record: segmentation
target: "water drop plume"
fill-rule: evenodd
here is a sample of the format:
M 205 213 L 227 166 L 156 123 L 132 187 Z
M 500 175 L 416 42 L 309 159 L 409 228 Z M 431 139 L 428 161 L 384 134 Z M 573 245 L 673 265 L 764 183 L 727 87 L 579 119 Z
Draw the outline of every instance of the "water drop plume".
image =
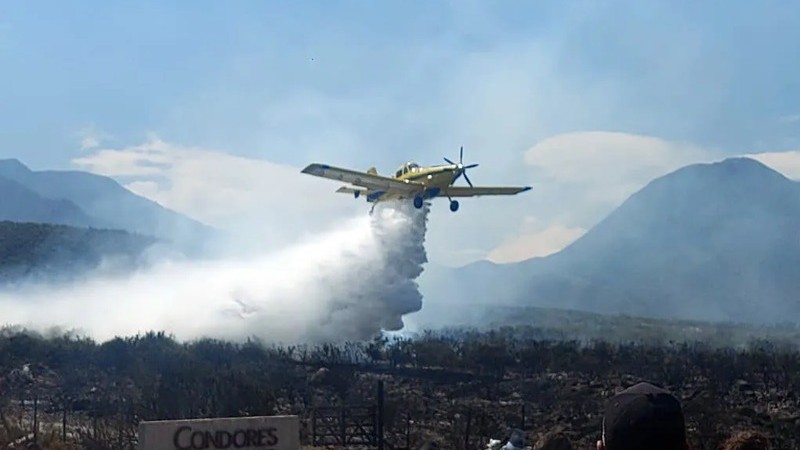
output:
M 3 323 L 43 331 L 56 327 L 76 331 L 100 341 L 152 331 L 166 331 L 181 340 L 209 337 L 233 340 L 255 338 L 265 342 L 312 342 L 368 339 L 382 330 L 398 330 L 403 328 L 403 316 L 421 309 L 422 299 L 416 280 L 427 261 L 425 242 L 429 204 L 418 210 L 409 202 L 385 202 L 377 205 L 372 215 L 365 214 L 334 226 L 332 230 L 285 249 L 256 257 L 192 262 L 167 260 L 123 277 L 95 276 L 81 283 L 56 289 L 40 285 L 27 286 L 0 293 L 0 311 Z

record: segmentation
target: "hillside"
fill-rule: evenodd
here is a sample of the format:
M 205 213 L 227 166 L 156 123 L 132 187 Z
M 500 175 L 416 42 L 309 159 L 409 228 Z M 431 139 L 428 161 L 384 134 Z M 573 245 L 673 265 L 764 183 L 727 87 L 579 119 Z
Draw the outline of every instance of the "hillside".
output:
M 45 198 L 17 182 L 4 177 L 0 175 L 0 192 L 2 192 L 2 201 L 0 201 L 0 220 L 10 220 L 24 222 L 35 222 L 61 224 L 86 227 L 93 225 L 99 225 L 100 221 L 88 215 L 79 207 L 69 200 Z
M 166 208 L 153 201 L 137 195 L 126 189 L 114 180 L 110 178 L 80 171 L 32 171 L 17 159 L 0 160 L 0 177 L 13 181 L 45 199 L 67 201 L 79 208 L 85 215 L 94 218 L 89 223 L 96 227 L 120 229 L 153 236 L 173 242 L 182 247 L 192 246 L 212 234 L 213 229 L 201 223 Z M 38 203 L 28 203 L 22 202 L 18 210 L 18 217 L 9 216 L 4 218 L 22 222 L 28 208 L 38 208 Z M 47 221 L 51 223 L 76 224 L 60 220 Z
M 21 223 L 2 221 L 0 225 L 0 285 L 21 280 L 34 278 L 49 281 L 66 280 L 111 261 L 117 267 L 130 267 L 135 264 L 145 250 L 156 242 L 155 239 L 117 230 L 101 230 L 40 223 Z
M 800 276 L 800 185 L 758 162 L 747 158 L 735 158 L 716 163 L 691 165 L 652 181 L 579 239 L 559 253 L 514 264 L 502 265 L 482 263 L 436 275 L 439 285 L 447 284 L 451 296 L 458 294 L 459 301 L 568 308 L 604 313 L 622 313 L 652 317 L 759 322 L 796 321 L 800 314 Z M 437 285 L 426 292 L 426 303 L 442 302 L 447 291 Z

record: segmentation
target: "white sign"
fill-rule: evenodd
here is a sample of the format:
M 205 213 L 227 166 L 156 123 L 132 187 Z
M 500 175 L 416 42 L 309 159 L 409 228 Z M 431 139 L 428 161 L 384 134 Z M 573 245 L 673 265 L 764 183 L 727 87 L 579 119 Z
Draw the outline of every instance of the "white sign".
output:
M 221 418 L 140 422 L 138 436 L 140 450 L 204 450 L 227 449 L 256 450 L 300 450 L 299 416 L 256 416 L 251 417 Z

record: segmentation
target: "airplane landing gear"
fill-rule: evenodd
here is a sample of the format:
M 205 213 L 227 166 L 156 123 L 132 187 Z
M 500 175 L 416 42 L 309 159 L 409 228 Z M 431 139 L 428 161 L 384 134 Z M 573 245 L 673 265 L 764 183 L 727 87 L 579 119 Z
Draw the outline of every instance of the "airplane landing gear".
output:
M 455 200 L 451 200 L 450 203 L 450 209 L 452 212 L 456 212 L 459 208 L 459 202 Z

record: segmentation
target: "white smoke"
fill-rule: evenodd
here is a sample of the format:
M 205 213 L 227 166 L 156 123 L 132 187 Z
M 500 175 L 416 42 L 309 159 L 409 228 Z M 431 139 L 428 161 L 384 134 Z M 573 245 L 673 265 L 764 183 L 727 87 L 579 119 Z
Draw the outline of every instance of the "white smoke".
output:
M 377 204 L 373 215 L 355 218 L 333 231 L 282 251 L 244 260 L 189 262 L 166 261 L 122 278 L 104 277 L 57 289 L 34 286 L 0 294 L 0 322 L 42 331 L 55 328 L 74 330 L 98 340 L 153 331 L 165 331 L 182 340 L 206 337 L 237 340 L 253 337 L 269 342 L 309 342 L 368 338 L 382 330 L 397 330 L 403 327 L 402 315 L 421 310 L 422 300 L 416 281 L 427 261 L 424 245 L 429 205 L 417 210 L 408 201 Z

